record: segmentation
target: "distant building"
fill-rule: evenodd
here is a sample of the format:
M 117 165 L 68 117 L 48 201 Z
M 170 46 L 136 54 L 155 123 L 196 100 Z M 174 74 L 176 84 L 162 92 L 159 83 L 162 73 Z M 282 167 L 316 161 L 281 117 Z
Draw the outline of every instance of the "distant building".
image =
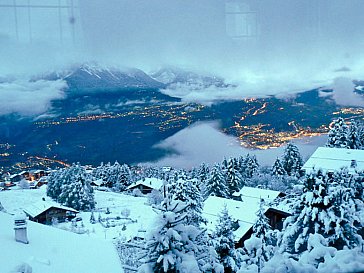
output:
M 99 187 L 104 186 L 105 182 L 103 179 L 99 179 L 91 181 L 90 185 L 95 187 Z
M 25 214 L 29 217 L 30 220 L 36 222 L 44 224 L 51 224 L 53 219 L 55 219 L 59 222 L 63 222 L 67 219 L 69 220 L 74 218 L 78 212 L 77 210 L 67 207 L 61 205 L 55 202 L 51 201 L 40 201 L 24 209 Z
M 257 212 L 259 211 L 260 203 L 260 198 L 256 196 L 242 196 L 242 200 L 238 201 L 238 200 L 227 199 L 215 196 L 211 196 L 204 202 L 203 216 L 208 220 L 207 228 L 210 232 L 214 231 L 219 215 L 226 204 L 229 214 L 236 222 L 236 228 L 233 232 L 235 236 L 235 242 L 237 247 L 243 246 L 245 240 L 249 239 L 253 231 L 253 226 L 257 220 Z M 284 210 L 268 206 L 265 209 L 265 214 L 270 222 L 272 229 L 282 229 L 284 220 L 291 214 L 285 208 Z M 274 196 L 278 197 L 281 192 L 276 192 Z M 276 199 L 272 197 L 266 201 L 271 201 Z M 254 189 L 258 191 L 261 189 Z
M 132 191 L 136 189 L 139 189 L 143 194 L 147 194 L 151 192 L 153 191 L 151 190 L 160 190 L 164 184 L 163 180 L 162 180 L 155 178 L 146 178 L 141 180 L 140 180 L 133 184 L 128 187 L 127 186 L 127 190 Z
M 332 172 L 337 171 L 344 167 L 348 168 L 350 173 L 355 173 L 355 171 L 364 171 L 364 150 L 359 150 L 340 148 L 336 148 L 320 147 L 316 149 L 316 150 L 306 162 L 302 168 L 306 173 L 308 173 L 314 170 L 318 170 L 320 169 L 326 172 Z
M 233 197 L 234 199 L 240 201 L 245 199 L 243 198 L 255 198 L 259 200 L 262 199 L 267 202 L 270 202 L 274 200 L 279 197 L 284 197 L 286 194 L 279 191 L 264 189 L 249 187 L 245 186 L 238 192 L 233 193 Z

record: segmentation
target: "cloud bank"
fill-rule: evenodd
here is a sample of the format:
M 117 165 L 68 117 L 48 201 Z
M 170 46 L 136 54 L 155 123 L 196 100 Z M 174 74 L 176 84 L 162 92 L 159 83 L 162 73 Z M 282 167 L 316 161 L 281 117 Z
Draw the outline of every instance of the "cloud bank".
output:
M 210 164 L 223 161 L 223 158 L 236 157 L 248 154 L 255 154 L 260 164 L 269 166 L 273 164 L 276 157 L 280 157 L 284 151 L 284 147 L 265 150 L 254 150 L 243 148 L 235 137 L 229 136 L 223 133 L 219 130 L 219 126 L 217 122 L 212 122 L 208 123 L 196 123 L 159 143 L 154 147 L 175 153 L 165 157 L 155 162 L 146 163 L 147 165 L 164 166 L 171 166 L 177 168 L 190 168 L 199 166 L 203 162 Z M 326 136 L 320 136 L 322 137 L 307 138 L 293 141 L 299 148 L 304 159 L 306 159 L 314 152 L 316 148 L 323 145 L 326 141 Z
M 23 81 L 5 82 L 0 84 L 0 116 L 15 113 L 25 116 L 32 116 L 42 114 L 48 110 L 51 106 L 51 100 L 60 99 L 64 98 L 63 90 L 67 87 L 67 83 L 61 80 L 55 81 L 48 81 L 40 80 L 35 82 L 27 81 Z
M 363 107 L 364 105 L 364 96 L 358 94 L 354 92 L 353 91 L 355 86 L 350 78 L 344 77 L 338 77 L 340 78 L 336 78 L 331 86 L 328 88 L 333 90 L 333 93 L 331 97 L 333 98 L 338 105 L 349 106 L 356 106 Z

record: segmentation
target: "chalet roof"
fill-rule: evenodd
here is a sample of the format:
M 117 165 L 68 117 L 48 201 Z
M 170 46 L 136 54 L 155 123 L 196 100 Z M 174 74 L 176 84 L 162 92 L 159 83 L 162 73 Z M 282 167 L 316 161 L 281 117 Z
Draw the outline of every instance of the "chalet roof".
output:
M 98 179 L 91 182 L 98 186 L 100 186 L 105 183 L 103 179 Z
M 236 192 L 232 195 L 238 197 L 240 195 L 243 201 L 246 198 L 254 198 L 259 199 L 257 200 L 263 199 L 268 202 L 272 201 L 282 194 L 281 192 L 272 190 L 256 188 L 244 186 L 239 192 Z
M 51 208 L 57 208 L 73 212 L 78 213 L 78 211 L 72 208 L 71 208 L 64 206 L 52 201 L 40 201 L 38 202 L 33 204 L 28 207 L 23 209 L 25 213 L 33 218 L 37 216 Z
M 163 185 L 163 180 L 155 178 L 147 178 L 140 180 L 134 183 L 128 187 L 126 188 L 128 189 L 132 189 L 140 185 L 142 185 L 146 187 L 153 188 L 151 189 L 159 190 Z
M 226 204 L 226 206 L 230 216 L 239 223 L 239 227 L 234 233 L 236 241 L 239 241 L 249 230 L 257 221 L 257 213 L 259 209 L 260 205 L 260 198 L 253 196 L 244 196 L 241 201 L 240 201 L 213 196 L 211 196 L 204 202 L 203 215 L 208 221 L 207 225 L 207 229 L 211 231 L 215 229 L 216 224 L 220 214 Z M 264 213 L 268 211 L 271 207 L 267 206 L 264 209 Z M 280 211 L 278 208 L 276 211 Z M 274 198 L 270 200 L 271 202 Z M 281 212 L 285 214 L 285 212 Z
M 357 150 L 351 149 L 337 148 L 319 147 L 312 155 L 307 161 L 302 168 L 307 171 L 322 169 L 324 171 L 332 171 L 339 170 L 344 167 L 348 168 L 351 173 L 355 172 L 355 169 L 350 167 L 353 159 L 355 160 L 357 165 L 356 170 L 364 170 L 364 150 Z

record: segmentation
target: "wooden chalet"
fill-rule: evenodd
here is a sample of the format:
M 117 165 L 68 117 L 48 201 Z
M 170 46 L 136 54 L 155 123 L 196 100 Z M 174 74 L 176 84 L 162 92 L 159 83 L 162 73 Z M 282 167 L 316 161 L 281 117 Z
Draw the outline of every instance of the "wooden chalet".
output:
M 235 224 L 234 233 L 236 241 L 235 242 L 237 247 L 243 246 L 245 240 L 249 239 L 253 232 L 253 227 L 257 220 L 257 213 L 260 207 L 260 201 L 263 195 L 265 195 L 266 206 L 264 208 L 264 214 L 269 220 L 270 226 L 274 229 L 282 230 L 284 220 L 291 214 L 285 209 L 279 209 L 268 204 L 281 195 L 280 192 L 265 190 L 246 187 L 245 191 L 242 192 L 246 194 L 248 193 L 251 195 L 241 195 L 241 199 L 239 200 L 228 199 L 214 196 L 210 196 L 205 202 L 203 211 L 204 217 L 208 220 L 207 229 L 213 231 L 219 216 L 225 205 L 227 208 L 230 216 L 236 221 Z M 252 194 L 254 189 L 255 189 L 254 195 Z
M 63 222 L 75 218 L 78 211 L 74 209 L 60 205 L 58 203 L 51 201 L 40 201 L 28 207 L 23 210 L 29 218 L 29 220 L 40 223 L 45 224 L 51 224 L 53 219 L 57 219 L 58 222 Z
M 164 184 L 162 180 L 155 178 L 146 178 L 141 180 L 140 180 L 133 184 L 128 187 L 127 188 L 128 191 L 134 191 L 132 190 L 139 189 L 143 194 L 147 194 L 150 193 L 154 190 L 160 190 Z
M 319 170 L 320 169 L 325 172 L 330 173 L 338 171 L 342 168 L 347 168 L 349 173 L 353 174 L 357 171 L 364 171 L 364 150 L 349 149 L 341 148 L 318 147 L 316 150 L 306 162 L 302 168 L 306 173 Z

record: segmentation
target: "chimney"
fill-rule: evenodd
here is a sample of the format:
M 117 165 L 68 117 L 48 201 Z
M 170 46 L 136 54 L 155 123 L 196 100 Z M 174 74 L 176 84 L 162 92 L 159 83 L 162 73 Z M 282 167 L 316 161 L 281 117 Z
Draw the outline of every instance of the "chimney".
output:
M 27 228 L 26 217 L 24 213 L 20 213 L 22 214 L 15 215 L 14 220 L 15 239 L 18 242 L 25 243 L 23 244 L 28 244 L 29 242 L 27 236 Z
M 357 166 L 357 161 L 355 160 L 351 160 L 351 164 L 350 167 L 352 168 L 356 168 Z

